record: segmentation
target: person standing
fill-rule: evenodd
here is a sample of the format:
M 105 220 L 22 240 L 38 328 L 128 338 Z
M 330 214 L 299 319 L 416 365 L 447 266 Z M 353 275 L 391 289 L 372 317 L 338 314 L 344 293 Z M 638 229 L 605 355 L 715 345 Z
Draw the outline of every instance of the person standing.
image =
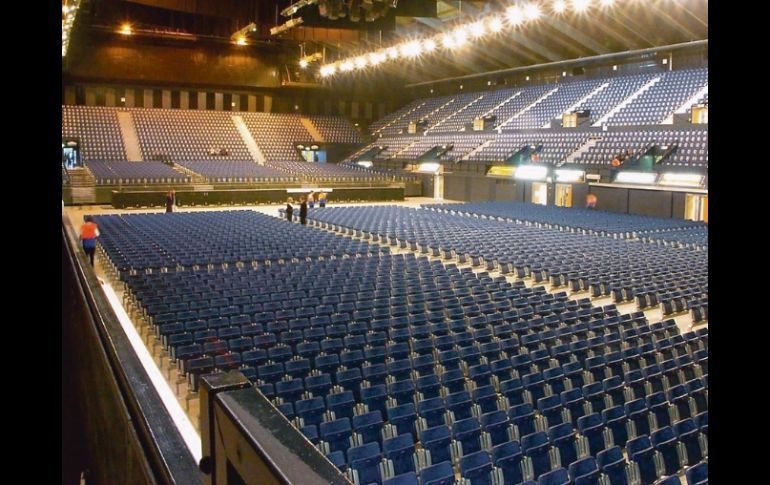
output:
M 315 203 L 315 195 L 314 191 L 312 191 L 308 194 L 307 199 L 307 201 L 309 208 L 313 208 Z
M 89 257 L 91 265 L 94 268 L 94 261 L 97 242 L 97 237 L 99 236 L 99 232 L 97 224 L 93 220 L 92 216 L 87 215 L 84 219 L 85 223 L 81 226 L 80 237 L 84 251 Z
M 166 198 L 166 213 L 170 213 L 173 212 L 173 208 L 175 195 L 173 190 L 172 190 L 167 193 Z
M 322 208 L 326 206 L 327 196 L 327 194 L 323 191 L 322 191 L 318 194 L 319 206 Z
M 289 222 L 292 222 L 293 212 L 293 202 L 294 202 L 292 197 L 289 197 L 287 201 L 286 212 L 286 217 Z
M 301 197 L 300 212 L 300 222 L 302 225 L 306 225 L 307 221 L 306 222 L 308 208 L 307 201 L 305 197 Z

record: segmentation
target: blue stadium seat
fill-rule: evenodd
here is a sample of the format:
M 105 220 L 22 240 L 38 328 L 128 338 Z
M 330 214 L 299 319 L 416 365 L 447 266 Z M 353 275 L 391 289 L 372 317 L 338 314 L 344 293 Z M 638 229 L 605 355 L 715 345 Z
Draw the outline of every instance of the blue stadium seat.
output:
M 493 465 L 488 452 L 484 451 L 478 451 L 478 452 L 467 454 L 462 457 L 459 462 L 461 475 L 464 479 L 468 479 L 471 485 L 492 485 L 493 482 L 491 473 L 493 469 Z
M 409 472 L 404 474 L 398 475 L 387 479 L 383 481 L 383 485 L 419 485 L 417 475 L 413 472 Z
M 398 475 L 411 471 L 415 471 L 416 464 L 414 437 L 410 434 L 402 434 L 392 438 L 384 439 L 382 447 L 384 457 L 392 462 L 394 473 Z
M 663 470 L 663 474 L 668 475 L 674 474 L 684 467 L 686 463 L 685 451 L 683 445 L 679 442 L 674 430 L 670 427 L 665 427 L 653 432 L 650 436 L 652 445 L 660 454 L 662 458 Z
M 641 436 L 627 442 L 627 451 L 630 461 L 636 463 L 639 469 L 639 474 L 642 485 L 649 485 L 662 475 L 662 468 L 659 455 L 654 449 L 648 436 Z
M 451 463 L 447 461 L 439 462 L 422 469 L 419 474 L 421 485 L 453 485 L 455 482 L 455 478 Z
M 564 468 L 558 468 L 540 476 L 538 480 L 538 485 L 569 485 L 570 481 L 568 473 Z
M 339 451 L 346 451 L 350 446 L 350 439 L 352 435 L 352 430 L 349 418 L 343 418 L 332 421 L 319 423 L 319 433 L 322 441 L 326 443 L 328 447 L 328 452 Z
M 601 472 L 598 466 L 596 459 L 592 455 L 571 463 L 568 468 L 571 481 L 574 485 L 599 485 L 601 476 Z
M 382 477 L 380 467 L 380 463 L 382 456 L 379 443 L 375 442 L 371 442 L 359 446 L 353 447 L 347 450 L 348 462 L 350 469 L 354 472 L 354 476 L 358 479 L 354 483 L 366 484 L 371 483 L 382 483 Z
M 686 472 L 687 485 L 707 485 L 708 481 L 708 462 L 703 462 L 690 468 Z
M 552 456 L 555 450 L 551 446 L 548 436 L 545 432 L 537 432 L 524 436 L 521 441 L 521 446 L 523 453 L 532 461 L 533 476 L 537 478 L 551 470 L 554 463 Z

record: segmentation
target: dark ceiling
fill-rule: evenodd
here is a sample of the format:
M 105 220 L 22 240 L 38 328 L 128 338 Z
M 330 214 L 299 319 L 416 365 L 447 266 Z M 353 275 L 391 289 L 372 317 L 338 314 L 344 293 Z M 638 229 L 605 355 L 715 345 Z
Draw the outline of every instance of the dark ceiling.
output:
M 202 42 L 228 42 L 231 34 L 253 21 L 260 27 L 249 39 L 249 43 L 266 43 L 284 45 L 296 52 L 301 43 L 306 53 L 325 51 L 328 62 L 386 47 L 413 37 L 435 34 L 485 15 L 503 12 L 509 5 L 526 3 L 509 0 L 469 1 L 449 0 L 401 0 L 391 14 L 374 22 L 352 22 L 348 19 L 331 20 L 320 18 L 317 5 L 304 7 L 294 17 L 303 17 L 303 25 L 276 37 L 269 34 L 270 28 L 288 21 L 278 13 L 296 0 L 85 0 L 78 19 L 84 28 L 112 29 L 129 20 L 136 28 L 151 31 L 181 32 L 194 35 Z M 680 43 L 708 38 L 708 0 L 615 0 L 612 7 L 600 6 L 600 0 L 590 0 L 591 7 L 586 15 L 568 11 L 558 15 L 552 12 L 553 0 L 536 1 L 546 15 L 519 29 L 508 30 L 487 40 L 473 42 L 454 53 L 443 51 L 415 61 L 385 63 L 371 70 L 370 76 L 383 71 L 409 82 L 427 81 L 442 78 Z

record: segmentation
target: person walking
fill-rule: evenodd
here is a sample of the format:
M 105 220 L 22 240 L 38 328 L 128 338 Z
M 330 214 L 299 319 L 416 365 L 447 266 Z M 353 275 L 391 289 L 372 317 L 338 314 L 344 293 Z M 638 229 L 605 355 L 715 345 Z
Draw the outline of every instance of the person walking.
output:
M 308 207 L 310 208 L 314 208 L 315 202 L 315 195 L 314 191 L 312 191 L 308 194 L 307 199 Z
M 305 197 L 301 197 L 300 212 L 300 222 L 302 225 L 306 225 L 307 221 L 306 222 L 308 208 L 307 201 Z
M 323 208 L 326 206 L 327 198 L 327 194 L 323 191 L 322 191 L 318 194 L 319 206 L 319 207 Z
M 99 236 L 99 232 L 97 224 L 93 220 L 92 216 L 87 215 L 84 219 L 85 223 L 81 226 L 80 233 L 80 237 L 84 251 L 88 255 L 92 267 L 94 267 L 95 252 L 97 244 L 97 237 Z
M 596 195 L 592 194 L 588 194 L 586 198 L 586 208 L 589 209 L 595 209 L 596 207 L 597 201 L 598 199 Z

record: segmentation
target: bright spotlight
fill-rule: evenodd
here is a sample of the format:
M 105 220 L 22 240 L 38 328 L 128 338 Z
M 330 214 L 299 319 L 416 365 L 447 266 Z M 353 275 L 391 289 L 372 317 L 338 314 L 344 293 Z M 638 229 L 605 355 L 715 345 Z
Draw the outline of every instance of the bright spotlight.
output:
M 122 24 L 119 32 L 123 35 L 132 35 L 133 31 L 131 25 L 127 23 L 123 23 L 125 24 Z
M 513 6 L 506 9 L 506 13 L 509 23 L 514 26 L 520 25 L 524 20 L 524 13 L 520 7 L 516 6 Z
M 503 27 L 503 23 L 502 22 L 498 17 L 495 17 L 489 20 L 489 30 L 494 33 L 497 33 L 501 31 Z
M 397 48 L 395 47 L 391 47 L 387 49 L 386 53 L 388 58 L 392 60 L 396 60 L 399 56 L 399 52 Z
M 442 43 L 445 48 L 451 48 L 455 47 L 456 43 L 454 36 L 451 34 L 447 33 L 442 36 Z
M 458 27 L 453 31 L 453 35 L 455 42 L 455 46 L 460 46 L 466 43 L 467 39 L 467 30 L 463 27 Z
M 471 36 L 475 38 L 479 38 L 485 35 L 486 29 L 483 21 L 477 21 L 470 26 L 470 32 Z
M 424 50 L 427 52 L 431 52 L 436 49 L 437 45 L 435 41 L 432 39 L 427 39 L 424 44 Z
M 572 0 L 572 5 L 573 9 L 577 12 L 583 12 L 588 9 L 590 2 L 590 0 Z
M 416 41 L 411 41 L 402 45 L 400 49 L 401 54 L 406 57 L 416 57 L 420 55 L 422 49 L 420 44 Z
M 359 57 L 354 60 L 355 66 L 356 68 L 360 69 L 364 68 L 367 64 L 367 60 L 364 56 L 360 56 L 362 57 Z
M 349 60 L 345 60 L 340 66 L 341 71 L 347 72 L 352 70 L 354 67 L 354 63 Z
M 600 0 L 600 4 L 603 6 L 608 7 L 612 6 L 614 2 L 614 0 Z
M 302 58 L 299 62 L 300 67 L 303 68 L 303 69 L 308 67 L 309 63 L 307 60 L 303 59 Z
M 381 53 L 374 52 L 369 55 L 369 63 L 372 65 L 377 65 L 384 61 L 386 57 L 386 55 Z
M 566 9 L 566 5 L 564 0 L 556 0 L 553 5 L 553 9 L 555 13 L 563 13 Z
M 541 14 L 540 8 L 535 4 L 531 3 L 524 7 L 524 15 L 527 20 L 535 20 L 539 18 Z
M 334 65 L 326 65 L 321 67 L 320 72 L 320 73 L 322 77 L 326 77 L 331 75 L 335 73 L 335 69 Z

